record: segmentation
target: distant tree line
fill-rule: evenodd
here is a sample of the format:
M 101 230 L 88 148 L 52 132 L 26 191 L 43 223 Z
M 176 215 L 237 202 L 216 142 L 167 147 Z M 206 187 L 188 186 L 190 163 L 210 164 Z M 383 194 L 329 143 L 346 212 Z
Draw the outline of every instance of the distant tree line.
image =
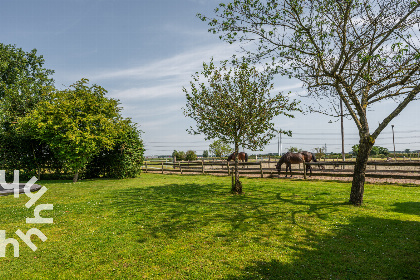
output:
M 197 160 L 197 156 L 195 151 L 189 150 L 187 152 L 174 150 L 171 157 L 176 158 L 177 161 L 184 161 L 182 160 L 192 161 Z

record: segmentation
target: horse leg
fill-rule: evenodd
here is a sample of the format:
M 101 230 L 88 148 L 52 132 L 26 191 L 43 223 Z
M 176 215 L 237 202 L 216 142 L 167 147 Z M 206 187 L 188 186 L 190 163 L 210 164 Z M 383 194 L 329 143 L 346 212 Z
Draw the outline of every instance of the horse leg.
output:
M 291 169 L 291 165 L 292 164 L 288 163 L 286 165 L 286 176 L 284 177 L 287 177 L 287 169 L 288 169 L 290 173 L 290 177 L 292 177 Z

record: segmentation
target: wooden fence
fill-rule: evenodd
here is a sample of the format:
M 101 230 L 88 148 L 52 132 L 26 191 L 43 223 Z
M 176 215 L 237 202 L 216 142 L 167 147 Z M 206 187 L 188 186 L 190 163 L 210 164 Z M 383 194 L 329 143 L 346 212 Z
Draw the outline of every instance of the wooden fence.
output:
M 142 168 L 144 172 L 174 173 L 183 174 L 211 174 L 230 175 L 234 168 L 234 162 L 220 161 L 203 161 L 181 162 L 145 162 Z M 420 180 L 420 161 L 398 161 L 394 162 L 376 161 L 369 161 L 367 170 L 366 177 L 377 178 L 407 179 Z M 293 175 L 303 175 L 306 180 L 307 176 L 306 171 L 306 165 L 312 166 L 312 176 L 343 177 L 352 177 L 355 161 L 323 161 L 318 163 L 312 162 L 299 165 L 292 165 Z M 239 170 L 240 176 L 258 175 L 262 178 L 265 176 L 277 177 L 278 173 L 275 167 L 277 161 L 268 161 L 239 163 Z M 399 170 L 391 169 L 383 169 L 388 167 L 399 168 Z M 284 174 L 285 169 L 283 164 L 281 174 Z M 412 170 L 407 170 L 411 167 Z M 323 169 L 320 168 L 322 165 Z
M 367 163 L 368 169 L 367 167 L 366 177 L 375 178 L 409 179 L 420 180 L 420 161 L 394 161 L 390 162 L 382 161 L 368 161 Z M 320 172 L 316 172 L 316 176 L 344 177 L 353 177 L 353 170 L 355 163 L 354 161 L 341 161 L 332 162 L 326 161 L 324 162 L 313 162 L 303 164 L 308 165 L 312 167 L 324 167 L 324 169 Z M 396 167 L 400 168 L 399 170 L 393 169 L 384 169 L 384 167 Z M 418 170 L 414 170 L 400 169 L 402 168 L 406 168 L 411 167 Z M 304 168 L 304 177 L 306 180 L 306 168 Z M 325 168 L 326 166 L 335 168 L 333 169 L 329 169 Z

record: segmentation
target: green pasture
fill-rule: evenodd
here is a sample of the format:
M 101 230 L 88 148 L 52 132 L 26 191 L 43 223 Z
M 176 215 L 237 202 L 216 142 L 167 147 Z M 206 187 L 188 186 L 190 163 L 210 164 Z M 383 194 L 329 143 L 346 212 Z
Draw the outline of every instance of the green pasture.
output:
M 365 204 L 360 208 L 347 204 L 351 183 L 280 179 L 242 178 L 244 194 L 239 196 L 229 194 L 231 178 L 227 177 L 142 174 L 139 178 L 122 180 L 87 180 L 74 184 L 67 181 L 41 181 L 49 189 L 36 204 L 54 204 L 54 210 L 40 212 L 42 217 L 55 219 L 53 224 L 25 224 L 26 217 L 33 217 L 34 206 L 27 210 L 25 203 L 30 199 L 25 195 L 0 197 L 0 230 L 5 230 L 7 238 L 16 238 L 20 244 L 20 258 L 14 258 L 12 246 L 8 245 L 5 258 L 0 258 L 0 279 L 238 279 L 420 279 L 420 187 L 409 185 L 365 185 Z M 32 240 L 39 250 L 32 252 L 15 233 L 19 228 L 25 233 L 33 227 L 40 229 L 48 238 L 44 243 L 34 235 Z

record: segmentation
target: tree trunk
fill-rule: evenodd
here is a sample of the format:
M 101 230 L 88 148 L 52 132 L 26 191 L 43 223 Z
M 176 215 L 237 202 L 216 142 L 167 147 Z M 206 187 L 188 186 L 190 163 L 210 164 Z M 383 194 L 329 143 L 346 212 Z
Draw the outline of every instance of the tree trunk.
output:
M 356 206 L 362 205 L 363 201 L 364 187 L 365 179 L 365 175 L 368 159 L 372 148 L 375 141 L 370 135 L 360 140 L 358 154 L 357 153 L 356 163 L 354 169 L 353 181 L 352 184 L 350 198 L 350 203 Z
M 231 192 L 234 194 L 242 194 L 242 185 L 240 181 L 239 180 L 239 176 L 238 165 L 239 159 L 238 161 L 239 145 L 235 142 L 235 179 L 233 183 L 232 181 L 232 187 Z
M 78 180 L 78 174 L 79 176 L 78 171 L 76 171 L 73 178 L 73 183 L 76 183 Z

